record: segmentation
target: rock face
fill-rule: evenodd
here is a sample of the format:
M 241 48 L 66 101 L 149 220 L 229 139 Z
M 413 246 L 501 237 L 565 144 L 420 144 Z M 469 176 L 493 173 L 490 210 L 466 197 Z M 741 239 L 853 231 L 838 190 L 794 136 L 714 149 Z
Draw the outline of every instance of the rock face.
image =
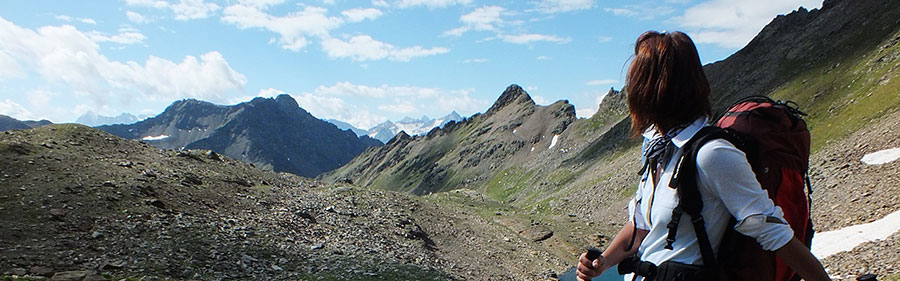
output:
M 379 141 L 366 137 L 357 137 L 354 133 L 341 130 L 331 124 L 314 117 L 298 106 L 295 100 L 287 95 L 281 95 L 273 99 L 259 98 L 233 106 L 222 106 L 195 100 L 184 100 L 173 103 L 162 114 L 134 124 L 103 126 L 97 128 L 124 138 L 142 140 L 159 147 L 169 149 L 207 149 L 268 169 L 280 172 L 288 172 L 307 177 L 312 177 L 339 167 L 369 147 L 381 145 Z
M 713 103 L 721 110 L 741 97 L 752 95 L 770 95 L 779 87 L 815 69 L 821 74 L 831 68 L 841 68 L 840 63 L 852 61 L 869 51 L 878 49 L 900 26 L 897 1 L 887 0 L 848 1 L 843 0 L 825 0 L 821 9 L 809 10 L 801 8 L 789 14 L 776 17 L 746 46 L 727 59 L 704 66 L 713 91 Z M 828 98 L 829 93 L 821 93 L 819 100 Z
M 495 173 L 516 164 L 547 158 L 559 158 L 563 146 L 556 147 L 560 135 L 576 119 L 574 107 L 566 101 L 560 101 L 548 106 L 537 106 L 523 89 L 517 85 L 510 85 L 485 114 L 478 114 L 458 122 L 450 122 L 442 128 L 436 128 L 423 136 L 412 136 L 401 132 L 382 147 L 368 151 L 340 170 L 326 176 L 329 180 L 348 179 L 360 185 L 407 191 L 417 194 L 427 194 L 486 182 Z

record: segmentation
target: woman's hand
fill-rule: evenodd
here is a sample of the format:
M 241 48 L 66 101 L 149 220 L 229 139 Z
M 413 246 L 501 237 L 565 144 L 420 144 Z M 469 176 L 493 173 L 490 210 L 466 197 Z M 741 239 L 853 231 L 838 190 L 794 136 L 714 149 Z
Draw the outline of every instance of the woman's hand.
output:
M 577 276 L 580 281 L 589 281 L 593 278 L 598 276 L 602 274 L 602 265 L 604 264 L 605 260 L 604 256 L 602 255 L 593 260 L 587 259 L 587 253 L 583 253 L 579 259 L 579 263 L 577 267 Z

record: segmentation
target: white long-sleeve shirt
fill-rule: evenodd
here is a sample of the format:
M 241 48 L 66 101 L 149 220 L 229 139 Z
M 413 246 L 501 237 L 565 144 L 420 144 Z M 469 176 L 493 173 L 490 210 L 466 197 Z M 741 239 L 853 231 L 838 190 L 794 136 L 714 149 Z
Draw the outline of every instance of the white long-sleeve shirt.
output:
M 793 236 L 793 231 L 788 224 L 767 222 L 766 217 L 774 217 L 784 222 L 782 211 L 768 197 L 767 193 L 760 187 L 744 153 L 725 140 L 717 139 L 709 142 L 701 147 L 697 157 L 698 187 L 703 203 L 702 215 L 714 250 L 718 256 L 717 250 L 731 216 L 735 217 L 739 223 L 734 227 L 739 233 L 755 238 L 765 250 L 776 250 L 788 243 Z M 650 173 L 651 167 L 643 174 L 636 194 L 629 206 L 629 214 L 636 227 L 650 231 L 637 250 L 641 259 L 658 265 L 664 261 L 673 261 L 682 263 L 699 265 L 703 264 L 698 242 L 689 215 L 684 214 L 679 222 L 677 234 L 672 250 L 664 249 L 668 232 L 667 225 L 671 219 L 673 209 L 677 206 L 679 199 L 674 189 L 668 187 L 674 170 L 682 154 L 682 148 L 706 122 L 706 117 L 697 120 L 671 139 L 677 149 L 659 177 L 658 183 L 654 186 Z M 644 135 L 646 139 L 654 138 L 655 128 L 651 128 Z

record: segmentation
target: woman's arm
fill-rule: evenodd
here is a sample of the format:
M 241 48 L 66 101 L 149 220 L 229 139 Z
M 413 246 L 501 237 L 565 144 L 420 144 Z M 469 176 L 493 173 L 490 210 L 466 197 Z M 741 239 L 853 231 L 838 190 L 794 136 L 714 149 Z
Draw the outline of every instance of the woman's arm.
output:
M 831 280 L 825 271 L 822 265 L 817 258 L 816 259 L 805 245 L 797 239 L 794 238 L 784 246 L 774 252 L 788 265 L 788 266 L 804 279 L 810 281 L 827 280 Z
M 644 237 L 650 232 L 647 230 L 635 228 L 633 222 L 629 222 L 624 225 L 604 252 L 602 256 L 594 260 L 588 260 L 585 253 L 580 256 L 577 274 L 580 280 L 589 280 L 601 274 L 608 269 L 622 261 L 622 260 L 635 254 Z M 632 235 L 634 235 L 634 244 L 630 250 L 625 250 L 631 242 Z
M 752 237 L 766 250 L 773 251 L 792 269 L 806 280 L 830 280 L 822 265 L 799 240 L 793 236 L 793 232 L 788 224 L 784 222 L 781 210 L 774 205 L 765 191 L 761 189 L 743 152 L 735 148 L 727 142 L 716 140 L 704 145 L 698 155 L 698 179 L 706 183 L 710 191 L 718 195 L 731 214 L 740 221 L 734 230 L 746 235 Z M 775 217 L 780 221 L 769 221 L 768 217 Z M 718 141 L 719 145 L 708 145 Z

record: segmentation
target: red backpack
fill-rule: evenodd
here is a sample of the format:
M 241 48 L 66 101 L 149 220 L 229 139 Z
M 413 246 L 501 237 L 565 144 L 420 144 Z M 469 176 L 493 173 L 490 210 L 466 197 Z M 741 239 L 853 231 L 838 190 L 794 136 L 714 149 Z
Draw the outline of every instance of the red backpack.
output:
M 759 182 L 776 205 L 781 208 L 797 239 L 810 246 L 813 233 L 809 212 L 811 188 L 807 174 L 810 150 L 810 135 L 802 116 L 807 115 L 798 110 L 796 103 L 776 101 L 764 96 L 754 96 L 742 99 L 729 108 L 716 125 L 703 128 L 684 146 L 684 156 L 671 186 L 679 190 L 680 202 L 673 212 L 673 224 L 669 224 L 669 243 L 674 242 L 678 219 L 682 212 L 690 215 L 705 264 L 718 269 L 721 280 L 772 280 L 785 281 L 800 278 L 772 252 L 763 250 L 754 239 L 740 234 L 731 227 L 727 228 L 719 249 L 720 257 L 715 257 L 700 214 L 702 203 L 696 183 L 696 157 L 700 147 L 712 139 L 726 139 L 744 152 Z M 737 221 L 732 217 L 732 226 Z

